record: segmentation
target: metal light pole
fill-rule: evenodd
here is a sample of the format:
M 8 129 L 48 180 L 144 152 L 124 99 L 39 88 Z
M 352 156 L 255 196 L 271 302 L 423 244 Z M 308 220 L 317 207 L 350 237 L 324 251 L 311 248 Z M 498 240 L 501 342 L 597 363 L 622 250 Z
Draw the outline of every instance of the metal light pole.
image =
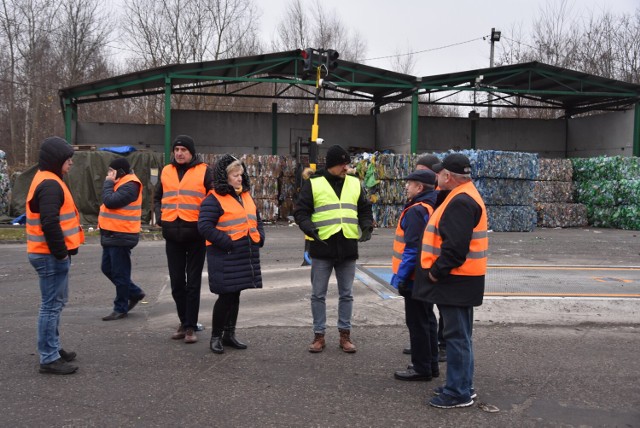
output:
M 491 30 L 491 35 L 490 40 L 491 44 L 490 51 L 490 68 L 493 68 L 494 64 L 494 43 L 500 41 L 501 33 L 500 31 L 496 31 L 494 27 Z M 492 105 L 493 95 L 489 92 L 488 101 L 488 110 L 487 114 L 488 118 L 492 118 Z

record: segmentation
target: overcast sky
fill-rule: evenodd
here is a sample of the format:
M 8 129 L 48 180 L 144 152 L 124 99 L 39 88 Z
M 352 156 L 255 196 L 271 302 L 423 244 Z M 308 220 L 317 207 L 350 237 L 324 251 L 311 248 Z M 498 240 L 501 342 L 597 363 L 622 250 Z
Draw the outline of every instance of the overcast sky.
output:
M 348 28 L 357 30 L 367 44 L 366 65 L 390 69 L 390 58 L 373 59 L 401 53 L 426 51 L 415 55 L 416 63 L 413 74 L 419 76 L 431 75 L 489 67 L 490 48 L 489 37 L 492 27 L 502 31 L 505 36 L 511 35 L 513 28 L 522 27 L 522 34 L 529 36 L 534 17 L 538 16 L 541 8 L 548 4 L 547 0 L 331 0 L 321 0 L 326 11 L 334 11 Z M 597 17 L 603 9 L 611 12 L 633 14 L 640 5 L 640 0 L 569 0 L 569 4 L 577 17 L 587 18 L 592 10 Z M 256 2 L 262 9 L 261 30 L 265 40 L 272 40 L 274 28 L 284 15 L 288 0 L 260 0 Z M 499 51 L 498 41 L 496 45 L 496 59 Z

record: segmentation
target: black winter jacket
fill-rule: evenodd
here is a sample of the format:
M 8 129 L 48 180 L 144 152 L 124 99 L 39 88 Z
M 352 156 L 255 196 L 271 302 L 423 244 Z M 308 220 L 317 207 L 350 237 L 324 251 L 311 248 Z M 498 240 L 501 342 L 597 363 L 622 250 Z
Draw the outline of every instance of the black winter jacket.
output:
M 173 221 L 169 222 L 162 221 L 161 216 L 161 208 L 163 192 L 161 177 L 159 177 L 154 194 L 154 210 L 157 224 L 162 227 L 162 233 L 165 240 L 170 240 L 180 242 L 190 242 L 203 240 L 202 236 L 198 233 L 197 222 L 190 222 L 177 218 Z M 171 162 L 177 169 L 179 179 L 182 180 L 187 170 L 203 162 L 196 153 L 189 164 L 184 165 L 178 164 L 175 159 Z M 207 166 L 207 171 L 204 178 L 204 186 L 206 193 L 213 188 L 213 174 L 211 168 Z
M 213 245 L 207 245 L 207 260 L 210 292 L 218 294 L 233 293 L 249 288 L 262 288 L 259 250 L 264 244 L 265 237 L 263 224 L 261 220 L 259 212 L 256 212 L 258 219 L 258 230 L 260 237 L 260 242 L 254 244 L 249 235 L 234 241 L 227 234 L 216 227 L 224 211 L 218 199 L 210 193 L 202 203 L 198 221 L 198 229 L 201 235 Z M 214 168 L 214 190 L 221 195 L 232 195 L 241 205 L 242 199 L 228 183 L 227 178 L 226 167 L 236 159 L 226 154 L 217 163 Z M 249 192 L 250 186 L 246 168 L 242 178 L 243 186 L 243 192 Z
M 40 220 L 45 239 L 52 255 L 60 260 L 70 255 L 77 254 L 77 249 L 68 251 L 64 240 L 64 236 L 60 224 L 59 213 L 64 201 L 64 193 L 60 185 L 55 180 L 45 180 L 36 187 L 30 206 L 31 212 L 40 213 Z M 49 171 L 62 178 L 62 167 L 66 160 L 73 156 L 74 152 L 73 148 L 61 139 L 49 138 L 41 145 L 38 168 L 42 171 Z
M 346 260 L 353 260 L 358 258 L 358 239 L 347 239 L 341 230 L 324 241 L 327 245 L 314 241 L 310 241 L 309 254 L 312 258 L 327 259 L 331 259 L 339 261 Z M 303 184 L 296 202 L 294 209 L 294 219 L 304 234 L 309 235 L 317 228 L 313 223 L 311 217 L 314 211 L 314 202 L 312 189 L 310 180 L 306 180 Z M 364 190 L 362 190 L 359 197 L 357 206 L 358 216 L 358 222 L 361 230 L 373 230 L 373 217 L 371 204 L 366 198 Z M 324 176 L 332 187 L 339 199 L 345 179 L 340 177 L 334 176 L 325 170 L 321 170 L 312 177 Z
M 105 180 L 103 184 L 103 202 L 106 207 L 110 209 L 116 209 L 124 207 L 136 201 L 140 187 L 139 183 L 132 181 L 126 183 L 120 187 L 114 192 L 115 182 L 110 180 Z M 101 246 L 122 246 L 132 248 L 138 244 L 139 238 L 139 233 L 129 233 L 105 230 L 106 229 L 100 228 Z
M 465 194 L 459 194 L 450 201 L 439 222 L 439 231 L 443 239 L 441 247 L 441 254 L 429 270 L 424 269 L 418 263 L 412 298 L 438 304 L 465 307 L 482 305 L 485 282 L 485 276 L 473 276 L 451 275 L 450 271 L 454 268 L 462 265 L 465 261 L 474 228 L 480 220 L 482 209 L 471 197 Z M 428 276 L 429 271 L 436 278 L 438 282 L 431 282 Z

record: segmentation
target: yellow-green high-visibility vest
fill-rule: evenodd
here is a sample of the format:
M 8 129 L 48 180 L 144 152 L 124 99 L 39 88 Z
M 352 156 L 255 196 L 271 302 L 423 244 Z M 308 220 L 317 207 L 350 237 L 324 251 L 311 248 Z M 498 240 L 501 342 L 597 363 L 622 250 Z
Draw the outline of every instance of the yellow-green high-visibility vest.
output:
M 314 202 L 314 212 L 310 218 L 319 230 L 319 236 L 323 241 L 341 230 L 346 238 L 351 239 L 359 239 L 358 226 L 358 216 L 357 205 L 361 190 L 361 185 L 359 179 L 353 176 L 347 175 L 344 182 L 340 199 L 325 177 L 316 177 L 310 179 Z

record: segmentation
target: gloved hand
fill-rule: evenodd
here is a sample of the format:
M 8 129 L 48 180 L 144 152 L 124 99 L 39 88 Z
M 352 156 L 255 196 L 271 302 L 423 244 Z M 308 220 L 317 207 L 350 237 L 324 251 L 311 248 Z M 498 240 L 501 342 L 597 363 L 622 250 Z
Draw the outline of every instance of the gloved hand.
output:
M 320 238 L 319 233 L 319 229 L 315 229 L 306 235 L 314 239 L 315 242 L 318 242 L 328 246 L 328 245 L 325 241 Z
M 402 280 L 398 282 L 398 289 L 399 293 L 406 293 L 410 292 L 410 288 L 409 288 L 407 283 L 403 280 Z
M 401 293 L 405 292 L 409 292 L 410 290 L 406 281 L 395 274 L 393 274 L 391 279 L 390 284 L 391 285 L 395 288 Z
M 360 238 L 359 238 L 358 242 L 365 242 L 371 239 L 371 237 L 373 229 L 372 227 L 367 227 L 369 228 L 362 229 L 362 233 Z

